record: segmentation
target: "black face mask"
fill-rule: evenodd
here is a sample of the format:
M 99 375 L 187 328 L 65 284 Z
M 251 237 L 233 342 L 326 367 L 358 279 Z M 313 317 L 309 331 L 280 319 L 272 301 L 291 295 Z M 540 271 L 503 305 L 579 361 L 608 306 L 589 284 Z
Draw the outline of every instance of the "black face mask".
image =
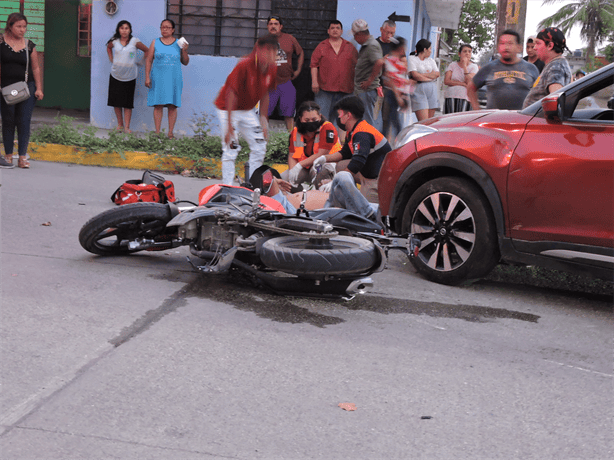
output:
M 317 131 L 320 127 L 322 125 L 322 121 L 320 120 L 321 121 L 305 122 L 300 122 L 300 120 L 297 124 L 297 131 L 302 134 L 312 133 Z
M 336 123 L 338 127 L 345 131 L 346 131 L 345 126 L 345 124 L 341 122 L 341 120 L 339 116 L 337 116 L 336 119 Z

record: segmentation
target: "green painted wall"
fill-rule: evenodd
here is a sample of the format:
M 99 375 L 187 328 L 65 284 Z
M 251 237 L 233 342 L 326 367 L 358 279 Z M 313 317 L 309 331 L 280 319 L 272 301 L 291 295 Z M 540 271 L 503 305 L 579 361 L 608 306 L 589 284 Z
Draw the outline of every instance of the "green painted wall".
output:
M 21 11 L 21 4 L 19 0 L 1 0 L 0 5 L 0 27 L 3 31 L 6 25 L 6 21 L 9 14 L 15 12 L 22 12 L 27 17 L 28 23 L 28 31 L 25 37 L 36 43 L 37 52 L 41 53 L 44 52 L 44 8 L 45 10 L 44 0 L 25 0 L 23 3 L 23 11 Z
M 90 79 L 91 57 L 77 57 L 77 42 L 78 10 L 79 0 L 46 0 L 45 5 L 45 56 L 44 79 L 44 99 L 36 104 L 46 107 L 57 107 L 86 110 L 90 108 Z

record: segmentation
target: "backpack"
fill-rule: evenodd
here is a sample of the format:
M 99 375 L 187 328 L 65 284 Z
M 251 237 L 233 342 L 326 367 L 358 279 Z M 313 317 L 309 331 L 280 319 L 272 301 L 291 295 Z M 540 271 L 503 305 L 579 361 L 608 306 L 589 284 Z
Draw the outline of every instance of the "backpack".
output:
M 160 203 L 175 202 L 176 199 L 173 181 L 165 180 L 162 176 L 155 174 L 146 169 L 141 180 L 127 180 L 112 194 L 111 199 L 115 204 L 120 205 L 141 202 L 155 202 Z

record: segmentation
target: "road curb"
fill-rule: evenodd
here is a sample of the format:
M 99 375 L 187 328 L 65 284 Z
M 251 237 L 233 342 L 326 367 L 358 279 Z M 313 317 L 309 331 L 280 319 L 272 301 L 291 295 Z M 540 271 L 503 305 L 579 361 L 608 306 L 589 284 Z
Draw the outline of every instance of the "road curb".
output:
M 28 153 L 33 160 L 67 163 L 94 166 L 112 167 L 143 170 L 147 169 L 151 170 L 169 172 L 179 172 L 192 169 L 196 161 L 189 159 L 141 151 L 105 152 L 100 153 L 90 152 L 83 148 L 57 144 L 31 142 L 28 147 Z M 221 176 L 221 161 L 216 159 L 202 159 L 211 172 Z M 276 164 L 271 166 L 281 172 L 287 170 L 287 165 Z M 237 161 L 236 165 L 237 171 L 243 171 L 244 163 Z

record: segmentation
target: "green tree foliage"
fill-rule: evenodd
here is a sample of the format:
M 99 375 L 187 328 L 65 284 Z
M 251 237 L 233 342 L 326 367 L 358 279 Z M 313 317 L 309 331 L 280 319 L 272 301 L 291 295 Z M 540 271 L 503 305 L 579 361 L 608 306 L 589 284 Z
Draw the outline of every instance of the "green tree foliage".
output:
M 614 30 L 614 0 L 577 0 L 576 2 L 563 6 L 553 15 L 540 22 L 539 26 L 540 28 L 552 26 L 558 27 L 567 35 L 574 26 L 580 26 L 580 35 L 587 43 L 587 58 L 592 58 L 595 54 L 596 45 L 603 43 Z M 544 0 L 543 5 L 557 3 L 564 0 Z
M 450 39 L 448 43 L 452 48 L 455 54 L 461 44 L 470 44 L 473 48 L 474 56 L 493 49 L 496 24 L 496 4 L 488 0 L 465 0 L 461 13 L 458 29 L 450 34 Z

